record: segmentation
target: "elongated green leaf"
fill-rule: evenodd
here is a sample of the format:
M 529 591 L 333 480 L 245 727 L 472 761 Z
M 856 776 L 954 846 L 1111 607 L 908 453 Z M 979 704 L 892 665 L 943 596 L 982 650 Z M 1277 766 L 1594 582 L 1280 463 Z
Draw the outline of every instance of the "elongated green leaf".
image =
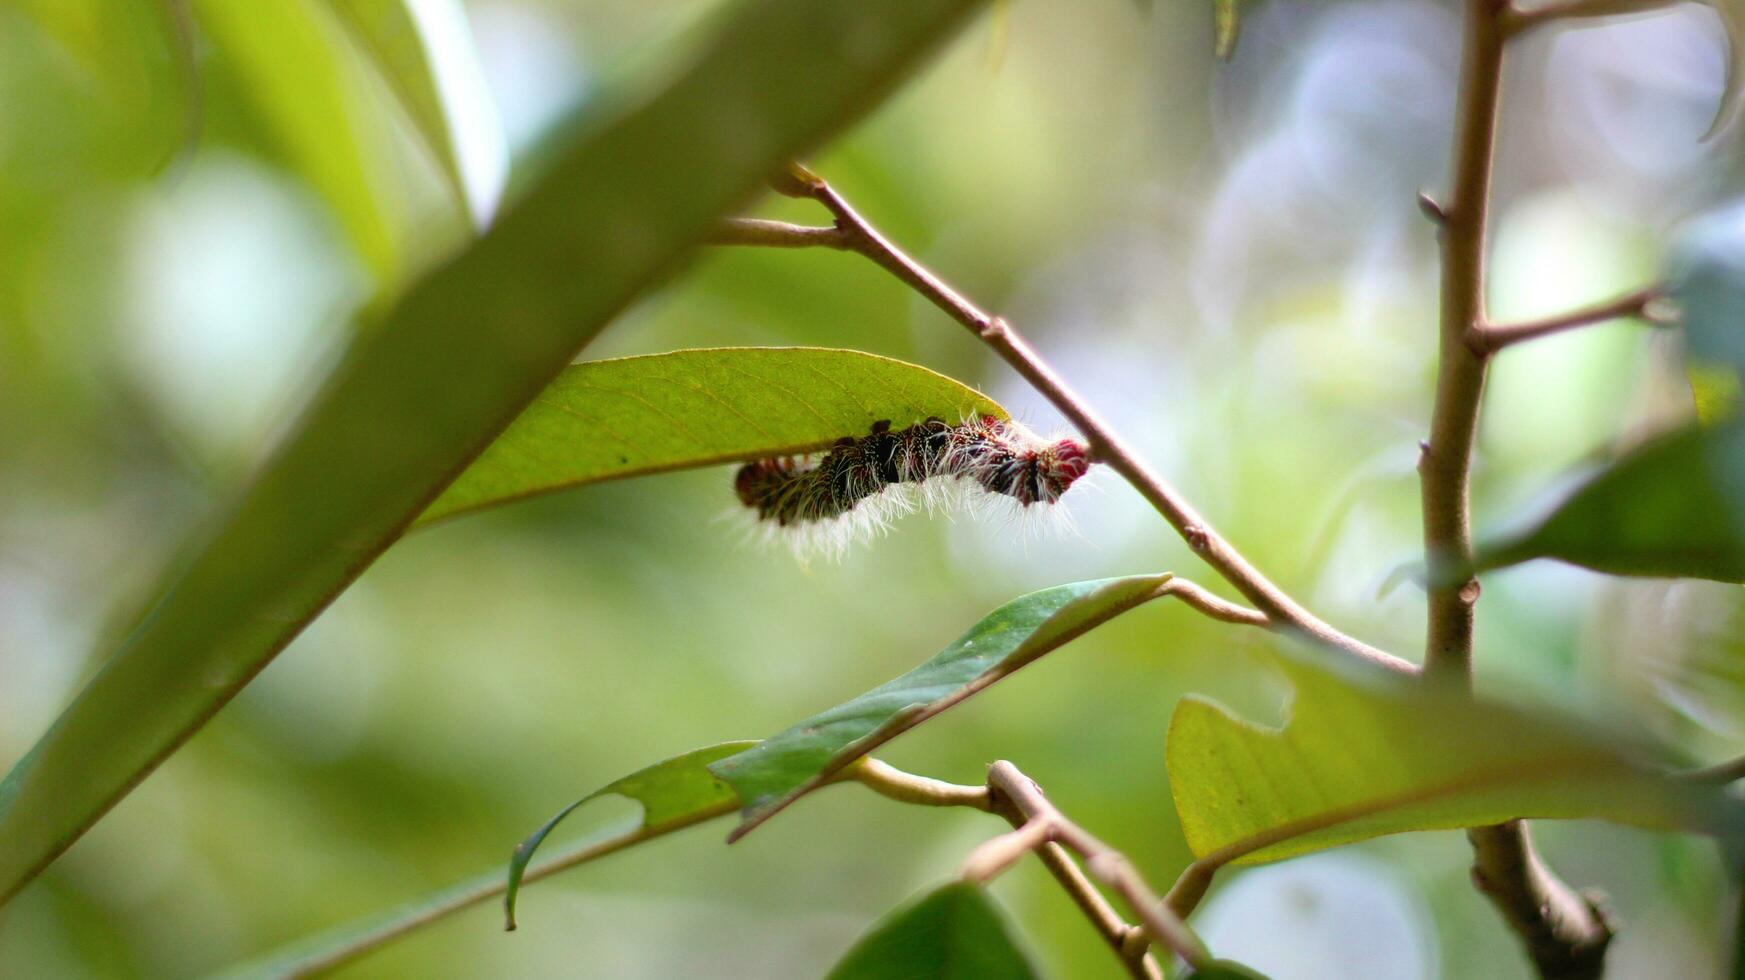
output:
M 462 882 L 390 912 L 304 939 L 222 972 L 224 980 L 302 977 L 334 969 L 413 931 L 502 893 L 513 924 L 513 903 L 520 886 L 635 845 L 735 811 L 738 797 L 708 774 L 705 764 L 755 745 L 755 741 L 739 741 L 706 747 L 669 759 L 613 782 L 565 809 L 516 850 L 511 876 L 495 870 Z M 635 827 L 570 845 L 529 869 L 530 854 L 557 821 L 585 803 L 610 795 L 624 796 L 642 805 L 643 814 Z
M 753 195 L 766 175 L 867 108 L 970 12 L 975 0 L 758 0 L 738 12 L 661 91 L 615 104 L 636 106 L 614 122 L 589 125 L 554 153 L 549 171 L 468 250 L 410 290 L 385 322 L 361 335 L 271 460 L 225 512 L 133 633 L 0 786 L 0 901 L 15 893 L 253 677 L 310 619 L 357 576 L 610 320 L 640 293 L 676 270 L 692 244 Z
M 865 434 L 874 422 L 887 419 L 900 428 L 934 415 L 954 421 L 973 413 L 1008 417 L 1002 408 L 971 389 L 925 368 L 856 351 L 804 348 L 731 348 L 687 351 L 578 364 L 567 369 L 420 518 L 421 523 L 544 492 L 600 481 L 731 461 L 803 453 L 825 448 L 841 437 Z
M 1711 478 L 1710 459 L 1722 449 L 1715 442 L 1732 437 L 1737 422 L 1717 430 L 1684 429 L 1646 444 L 1593 474 L 1539 521 L 1511 534 L 1491 537 L 1477 548 L 1477 566 L 1482 571 L 1538 558 L 1553 558 L 1617 576 L 1693 577 L 1733 582 L 1745 581 L 1745 540 L 1727 531 L 1732 507 Z
M 1164 574 L 1082 582 L 1050 588 L 1016 598 L 987 615 L 960 638 L 920 666 L 860 696 L 798 723 L 747 752 L 711 765 L 712 772 L 734 787 L 746 805 L 743 821 L 729 840 L 738 838 L 881 745 L 1109 619 L 1154 597 L 1171 576 Z
M 516 929 L 515 911 L 517 895 L 527 867 L 535 851 L 559 822 L 583 805 L 607 795 L 619 795 L 643 804 L 643 819 L 634 834 L 646 839 L 730 811 L 739 805 L 739 797 L 732 788 L 718 779 L 707 769 L 708 764 L 755 747 L 756 741 L 740 741 L 719 744 L 687 753 L 619 779 L 563 808 L 516 847 L 510 862 L 504 900 L 506 928 Z
M 404 108 L 418 135 L 437 162 L 460 207 L 480 226 L 490 219 L 507 173 L 509 151 L 458 0 L 326 0 L 327 4 L 368 55 L 372 64 Z
M 1707 471 L 1698 492 L 1713 492 L 1724 502 L 1726 519 L 1717 523 L 1713 533 L 1729 538 L 1735 548 L 1745 551 L 1745 417 L 1731 401 L 1745 386 L 1745 206 L 1734 205 L 1697 223 L 1682 239 L 1670 263 L 1670 293 L 1680 309 L 1691 365 L 1705 383 L 1707 399 L 1703 448 Z
M 1197 858 L 1210 865 L 1259 863 L 1393 833 L 1487 825 L 1518 817 L 1597 818 L 1654 828 L 1739 834 L 1739 813 L 1720 791 L 1659 775 L 1632 761 L 1631 750 L 1588 730 L 1547 715 L 1472 700 L 1463 694 L 1377 673 L 1339 674 L 1288 659 L 1280 662 L 1295 690 L 1283 730 L 1249 723 L 1210 701 L 1190 696 L 1180 703 L 1169 728 L 1166 755 L 1172 790 L 1188 844 Z
M 319 0 L 281 0 L 269 4 L 252 0 L 194 0 L 200 25 L 216 46 L 221 59 L 242 79 L 256 111 L 288 159 L 332 209 L 362 259 L 381 282 L 394 282 L 404 263 L 403 225 L 406 202 L 394 177 L 390 140 L 384 118 L 361 95 L 367 78 L 348 48 L 342 30 Z
M 962 881 L 942 886 L 890 913 L 862 938 L 828 974 L 828 980 L 1033 980 L 1039 975 L 1016 941 L 1005 916 L 981 888 Z

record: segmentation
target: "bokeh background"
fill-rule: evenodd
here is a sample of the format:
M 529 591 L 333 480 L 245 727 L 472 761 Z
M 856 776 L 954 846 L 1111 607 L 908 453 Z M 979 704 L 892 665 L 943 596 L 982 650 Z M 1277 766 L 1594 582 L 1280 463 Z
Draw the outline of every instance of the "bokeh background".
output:
M 1215 64 L 1207 4 L 1019 1 L 1000 5 L 877 113 L 811 162 L 876 223 L 985 306 L 1004 312 L 1239 548 L 1324 616 L 1378 645 L 1417 655 L 1423 596 L 1392 574 L 1418 551 L 1416 443 L 1427 427 L 1435 343 L 1435 241 L 1413 198 L 1445 174 L 1459 30 L 1452 5 L 1410 0 L 1264 3 L 1249 11 L 1236 59 Z M 502 864 L 513 844 L 560 805 L 623 773 L 704 743 L 765 735 L 908 669 L 1015 594 L 1072 579 L 1171 569 L 1217 585 L 1139 498 L 1113 477 L 1071 495 L 1073 527 L 1025 535 L 984 519 L 910 520 L 840 564 L 797 562 L 743 543 L 724 469 L 590 487 L 420 532 L 395 547 L 207 727 L 0 915 L 0 977 L 191 976 Z M 310 75 L 262 73 L 237 31 L 98 0 L 7 0 L 0 11 L 0 767 L 17 760 L 82 682 L 179 545 L 250 472 L 361 318 L 464 239 L 466 227 L 387 93 L 370 84 L 336 30 L 269 40 L 308 48 Z M 526 894 L 521 932 L 503 934 L 494 907 L 476 909 L 348 967 L 344 976 L 804 977 L 819 975 L 879 913 L 950 872 L 996 826 L 982 815 L 907 809 L 849 787 L 821 794 L 730 849 L 714 824 L 558 877 Z M 1740 189 L 1737 138 L 1702 140 L 1719 98 L 1726 48 L 1713 11 L 1687 4 L 1641 19 L 1533 35 L 1509 64 L 1497 181 L 1492 310 L 1501 319 L 1553 312 L 1649 282 L 1673 227 Z M 1161 603 L 1116 621 L 890 747 L 885 758 L 916 771 L 972 783 L 993 758 L 1014 759 L 1068 811 L 1166 885 L 1187 861 L 1163 768 L 1163 733 L 1175 700 L 1191 690 L 1276 721 L 1286 692 L 1255 655 L 1264 639 Z M 1642 729 L 1700 761 L 1737 753 L 1745 724 L 1745 595 L 1736 587 L 1618 581 L 1538 563 L 1490 577 L 1479 621 L 1481 686 L 1500 697 L 1555 701 Z M 1215 949 L 1283 977 L 1525 977 L 1514 940 L 1467 882 L 1464 839 L 1440 833 L 1388 840 L 1227 876 L 1197 919 Z M 920 362 L 982 388 L 1042 429 L 1059 420 L 966 334 L 864 261 L 837 253 L 713 252 L 634 308 L 583 354 L 592 358 L 696 346 L 802 344 L 853 347 Z M 509 160 L 507 195 L 538 166 L 541 134 L 606 93 L 633 91 L 676 65 L 721 5 L 710 0 L 445 0 L 423 5 L 449 27 L 438 58 L 481 69 L 488 93 L 463 136 L 480 160 Z M 1674 337 L 1619 323 L 1510 350 L 1491 378 L 1474 493 L 1482 527 L 1521 519 L 1585 463 L 1690 413 Z M 1542 826 L 1547 856 L 1576 885 L 1604 888 L 1627 924 L 1611 952 L 1614 977 L 1703 977 L 1720 973 L 1723 883 L 1709 843 L 1598 825 Z M 1114 962 L 1044 872 L 1026 863 L 996 884 L 1040 957 L 1062 977 L 1116 977 Z M 340 117 L 287 122 L 284 95 L 311 84 L 322 52 L 350 76 Z M 568 834 L 626 819 L 611 802 L 578 816 Z M 762 214 L 817 218 L 793 202 L 766 202 Z

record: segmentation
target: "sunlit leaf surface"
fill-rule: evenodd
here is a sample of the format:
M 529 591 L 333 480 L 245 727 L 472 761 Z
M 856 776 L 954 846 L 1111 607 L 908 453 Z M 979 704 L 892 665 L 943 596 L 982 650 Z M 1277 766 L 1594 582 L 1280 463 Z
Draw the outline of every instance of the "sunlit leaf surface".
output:
M 1253 864 L 1399 832 L 1488 825 L 1519 817 L 1596 818 L 1654 828 L 1738 834 L 1737 809 L 1717 789 L 1685 783 L 1643 767 L 1626 746 L 1543 712 L 1529 712 L 1470 699 L 1462 692 L 1437 690 L 1408 679 L 1372 673 L 1337 673 L 1281 657 L 1279 662 L 1294 688 L 1282 730 L 1251 722 L 1200 696 L 1185 697 L 1170 723 L 1166 753 L 1170 782 L 1187 841 L 1196 857 L 1217 864 Z
M 875 421 L 887 420 L 899 429 L 934 415 L 955 422 L 969 414 L 1008 416 L 1000 406 L 957 382 L 922 367 L 855 351 L 799 348 L 732 348 L 684 351 L 579 364 L 567 368 L 419 519 L 423 523 L 535 494 L 605 480 L 739 460 L 803 453 L 825 448 L 842 437 L 864 435 Z

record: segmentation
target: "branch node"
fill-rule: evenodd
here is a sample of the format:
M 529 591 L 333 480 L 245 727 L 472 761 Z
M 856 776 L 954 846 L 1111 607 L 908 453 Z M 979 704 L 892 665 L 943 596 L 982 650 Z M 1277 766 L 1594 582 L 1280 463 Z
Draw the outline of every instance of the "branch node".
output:
M 994 316 L 986 319 L 977 329 L 977 334 L 979 338 L 985 341 L 1003 340 L 1009 336 L 1011 332 L 1010 324 L 1002 317 Z

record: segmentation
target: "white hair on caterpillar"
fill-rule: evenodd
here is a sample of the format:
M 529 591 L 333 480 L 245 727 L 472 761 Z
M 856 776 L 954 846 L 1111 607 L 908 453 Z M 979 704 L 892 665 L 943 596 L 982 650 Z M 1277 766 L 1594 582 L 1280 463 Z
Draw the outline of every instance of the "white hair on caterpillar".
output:
M 843 438 L 826 452 L 807 457 L 758 459 L 744 464 L 735 475 L 735 493 L 754 520 L 753 531 L 767 543 L 782 542 L 803 561 L 818 554 L 838 561 L 856 541 L 869 540 L 887 531 L 894 520 L 917 510 L 947 514 L 963 508 L 1021 530 L 1027 539 L 1044 526 L 1071 527 L 1059 498 L 1090 469 L 1090 460 L 1083 444 L 1072 438 L 1043 439 L 1015 421 L 975 415 L 954 426 L 934 417 L 894 432 L 887 421 L 874 424 L 868 436 Z

